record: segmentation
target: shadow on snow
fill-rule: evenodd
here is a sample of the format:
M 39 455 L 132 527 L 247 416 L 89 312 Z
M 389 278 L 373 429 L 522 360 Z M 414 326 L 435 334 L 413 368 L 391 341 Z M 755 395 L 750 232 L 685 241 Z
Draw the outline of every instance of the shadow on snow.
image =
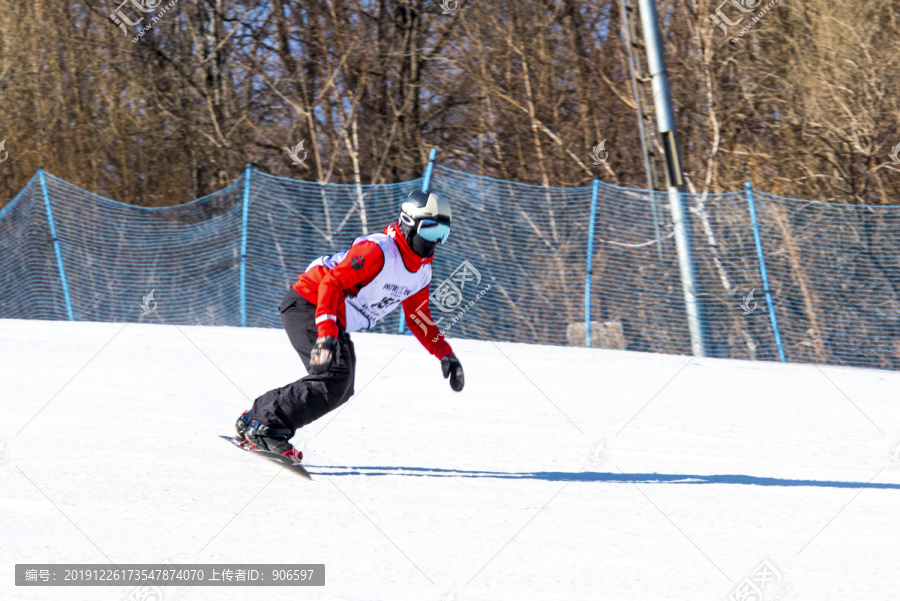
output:
M 395 475 L 421 477 L 444 477 L 522 479 L 557 481 L 629 483 L 716 484 L 734 484 L 768 486 L 850 488 L 900 489 L 900 484 L 789 479 L 740 475 L 701 475 L 641 473 L 615 473 L 590 471 L 574 472 L 507 472 L 445 469 L 439 468 L 368 466 L 308 466 L 313 474 L 329 476 L 380 476 Z

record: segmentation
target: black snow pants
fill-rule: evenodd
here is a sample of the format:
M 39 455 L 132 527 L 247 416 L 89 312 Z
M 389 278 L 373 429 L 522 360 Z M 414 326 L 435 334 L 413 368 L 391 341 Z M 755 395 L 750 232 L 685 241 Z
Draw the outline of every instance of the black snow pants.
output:
M 339 323 L 339 331 L 337 356 L 330 369 L 326 373 L 308 375 L 294 382 L 267 392 L 255 400 L 251 412 L 253 418 L 272 428 L 289 428 L 292 436 L 296 430 L 332 411 L 347 401 L 354 393 L 354 382 L 356 359 L 352 340 Z M 318 336 L 315 321 L 316 307 L 291 288 L 285 296 L 279 308 L 281 319 L 291 343 L 308 371 L 310 364 L 310 351 L 315 345 Z

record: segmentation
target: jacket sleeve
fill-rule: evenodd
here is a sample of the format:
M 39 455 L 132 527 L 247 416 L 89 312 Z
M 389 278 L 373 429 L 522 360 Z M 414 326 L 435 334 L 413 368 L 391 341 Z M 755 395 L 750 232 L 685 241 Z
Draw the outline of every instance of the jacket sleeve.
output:
M 375 242 L 366 241 L 351 247 L 344 259 L 333 268 L 324 276 L 319 284 L 317 298 L 316 321 L 318 336 L 338 337 L 337 308 L 347 294 L 356 295 L 363 286 L 369 283 L 379 274 L 385 263 L 382 250 Z
M 407 326 L 420 342 L 431 354 L 440 359 L 452 353 L 452 347 L 445 341 L 444 336 L 431 317 L 429 305 L 428 286 L 422 289 L 403 301 L 403 308 Z

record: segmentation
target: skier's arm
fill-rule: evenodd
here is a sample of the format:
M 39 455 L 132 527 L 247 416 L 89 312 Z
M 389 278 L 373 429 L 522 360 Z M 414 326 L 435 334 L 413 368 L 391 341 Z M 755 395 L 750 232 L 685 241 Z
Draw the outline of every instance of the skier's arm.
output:
M 407 326 L 425 348 L 439 360 L 453 353 L 451 346 L 445 341 L 439 329 L 432 320 L 428 300 L 428 286 L 422 289 L 403 301 L 403 309 Z
M 384 266 L 384 254 L 376 242 L 366 241 L 352 247 L 344 259 L 333 268 L 321 280 L 318 290 L 316 316 L 317 332 L 319 337 L 338 337 L 337 314 L 337 306 L 346 294 L 355 294 L 375 278 Z

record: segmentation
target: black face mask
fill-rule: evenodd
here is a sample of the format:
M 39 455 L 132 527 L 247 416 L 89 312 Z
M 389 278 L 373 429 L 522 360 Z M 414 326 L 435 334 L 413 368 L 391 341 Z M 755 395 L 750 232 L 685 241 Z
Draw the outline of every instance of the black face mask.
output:
M 411 232 L 411 234 L 407 239 L 413 251 L 418 255 L 424 258 L 430 257 L 433 253 L 435 247 L 437 243 L 436 241 L 430 241 L 426 240 L 417 234 Z

